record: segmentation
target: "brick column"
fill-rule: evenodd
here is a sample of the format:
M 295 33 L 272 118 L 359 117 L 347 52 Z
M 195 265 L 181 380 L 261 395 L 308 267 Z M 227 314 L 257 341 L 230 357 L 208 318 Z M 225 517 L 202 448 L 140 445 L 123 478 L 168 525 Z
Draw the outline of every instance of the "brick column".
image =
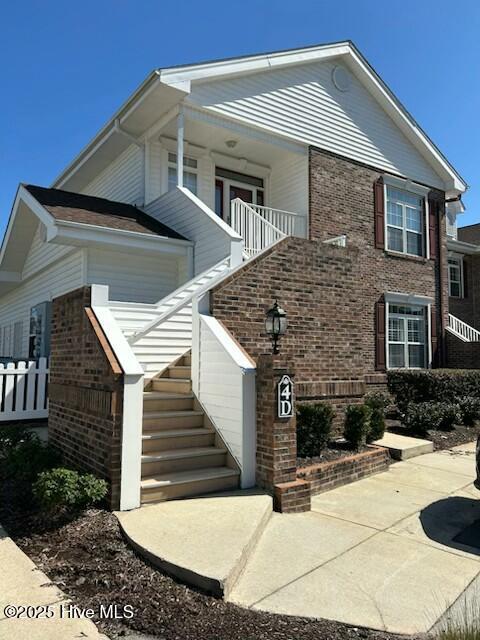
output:
M 277 414 L 277 386 L 282 376 L 286 374 L 293 378 L 295 372 L 276 361 L 272 355 L 260 355 L 257 361 L 257 374 L 256 378 L 257 402 L 257 485 L 273 493 L 274 497 L 274 510 L 282 512 L 306 511 L 310 509 L 310 494 L 309 483 L 296 477 L 296 457 L 297 453 L 296 436 L 296 417 L 280 419 Z
M 50 442 L 61 452 L 66 463 L 81 470 L 90 472 L 106 480 L 110 487 L 109 503 L 112 509 L 119 509 L 121 463 L 121 441 L 123 406 L 123 373 L 90 307 L 91 288 L 83 287 L 53 300 L 49 397 L 49 415 L 48 426 Z

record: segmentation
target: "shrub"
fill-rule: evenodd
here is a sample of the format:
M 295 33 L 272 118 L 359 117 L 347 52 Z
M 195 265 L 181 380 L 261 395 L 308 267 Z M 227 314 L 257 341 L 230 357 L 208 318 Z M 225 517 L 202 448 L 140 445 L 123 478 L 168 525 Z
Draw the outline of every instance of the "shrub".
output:
M 369 394 L 365 397 L 365 404 L 371 409 L 369 428 L 366 439 L 367 443 L 373 442 L 382 438 L 385 431 L 385 410 L 389 403 L 389 399 L 387 395 L 379 392 L 375 393 Z
M 371 411 L 370 407 L 365 404 L 347 406 L 345 413 L 344 436 L 347 441 L 357 449 L 366 443 L 367 438 L 370 428 L 370 423 Z
M 451 403 L 429 402 L 415 403 L 413 402 L 408 405 L 403 418 L 404 425 L 413 433 L 422 436 L 426 436 L 429 430 L 439 429 L 442 430 L 451 430 L 455 424 L 461 420 L 461 414 L 459 405 Z
M 41 507 L 49 511 L 72 510 L 80 510 L 96 503 L 104 498 L 108 489 L 106 482 L 90 474 L 81 475 L 76 471 L 64 468 L 56 468 L 40 473 L 33 487 L 33 493 Z
M 480 399 L 473 397 L 466 396 L 458 399 L 463 424 L 469 426 L 473 426 L 476 420 L 480 419 Z
M 431 370 L 395 370 L 387 372 L 388 388 L 393 396 L 399 409 L 403 414 L 410 402 L 442 402 L 457 403 L 458 399 L 466 396 L 480 399 L 480 371 L 474 370 L 433 369 Z
M 300 405 L 297 414 L 297 455 L 300 457 L 316 457 L 327 444 L 330 438 L 334 414 L 334 410 L 329 404 L 323 403 L 319 403 L 312 405 Z
M 5 471 L 8 476 L 14 476 L 27 481 L 33 481 L 40 472 L 54 467 L 58 465 L 61 459 L 59 453 L 49 445 L 40 441 L 36 434 L 35 437 L 22 441 L 8 450 L 4 462 Z
M 0 428 L 0 458 L 6 457 L 9 451 L 21 443 L 27 441 L 34 440 L 39 441 L 37 434 L 28 430 L 22 426 L 12 425 L 10 426 Z

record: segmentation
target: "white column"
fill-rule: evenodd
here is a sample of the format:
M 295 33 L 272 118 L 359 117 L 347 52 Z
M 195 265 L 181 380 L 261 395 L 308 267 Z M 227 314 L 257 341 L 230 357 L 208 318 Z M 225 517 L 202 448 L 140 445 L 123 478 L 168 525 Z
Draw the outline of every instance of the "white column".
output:
M 184 156 L 184 116 L 183 107 L 180 107 L 179 112 L 177 118 L 177 186 L 183 187 L 183 172 L 184 164 L 183 166 Z

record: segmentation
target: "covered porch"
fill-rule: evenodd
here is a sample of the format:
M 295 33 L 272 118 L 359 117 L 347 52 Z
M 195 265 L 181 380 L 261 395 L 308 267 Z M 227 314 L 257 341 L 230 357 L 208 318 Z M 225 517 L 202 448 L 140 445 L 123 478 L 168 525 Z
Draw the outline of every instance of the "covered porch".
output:
M 308 148 L 288 141 L 186 106 L 176 109 L 170 120 L 153 133 L 148 140 L 146 175 L 148 184 L 146 203 L 179 186 L 188 189 L 244 239 L 246 255 L 252 256 L 285 235 L 307 237 L 308 223 Z

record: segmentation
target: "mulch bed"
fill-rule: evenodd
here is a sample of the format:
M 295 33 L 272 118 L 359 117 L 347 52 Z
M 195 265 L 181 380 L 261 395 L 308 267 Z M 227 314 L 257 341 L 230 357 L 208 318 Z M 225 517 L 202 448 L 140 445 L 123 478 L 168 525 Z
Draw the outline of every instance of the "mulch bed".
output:
M 401 640 L 406 638 L 362 628 L 356 628 L 328 620 L 314 620 L 269 614 L 245 609 L 212 597 L 178 583 L 135 554 L 123 539 L 116 517 L 104 510 L 89 510 L 72 520 L 54 523 L 46 520 L 33 510 L 33 503 L 23 497 L 24 488 L 5 481 L 0 488 L 0 521 L 23 551 L 80 607 L 90 607 L 96 610 L 102 605 L 133 606 L 134 616 L 129 620 L 97 620 L 99 628 L 111 638 L 120 638 L 134 632 L 154 635 L 163 640 L 351 640 Z
M 336 460 L 369 450 L 367 446 L 363 446 L 358 449 L 353 448 L 348 442 L 342 441 L 338 441 L 329 443 L 326 448 L 322 450 L 318 456 L 306 457 L 297 457 L 297 468 L 304 467 Z
M 480 422 L 475 425 L 469 427 L 462 425 L 456 425 L 452 431 L 430 430 L 425 439 L 433 441 L 435 450 L 441 450 L 448 449 L 452 447 L 468 443 L 477 439 L 480 434 Z M 419 437 L 418 435 L 410 433 L 399 421 L 387 421 L 387 428 L 390 432 L 412 437 Z

